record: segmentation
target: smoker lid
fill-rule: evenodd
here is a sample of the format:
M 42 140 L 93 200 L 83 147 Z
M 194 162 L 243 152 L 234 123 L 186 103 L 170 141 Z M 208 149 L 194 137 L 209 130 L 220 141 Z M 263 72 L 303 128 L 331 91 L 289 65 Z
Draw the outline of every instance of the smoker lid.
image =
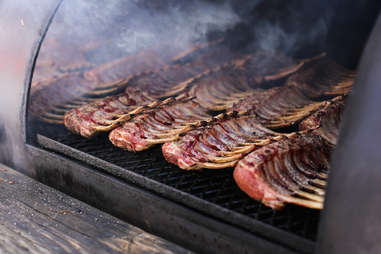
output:
M 332 162 L 332 169 L 330 174 L 326 200 L 319 232 L 317 253 L 331 254 L 336 253 L 380 253 L 381 247 L 381 219 L 380 214 L 381 208 L 380 191 L 381 175 L 380 152 L 381 136 L 380 132 L 381 120 L 379 112 L 381 106 L 379 97 L 381 92 L 379 83 L 381 79 L 381 17 L 379 17 L 365 50 L 360 66 L 359 73 L 345 111 L 341 128 L 339 141 Z

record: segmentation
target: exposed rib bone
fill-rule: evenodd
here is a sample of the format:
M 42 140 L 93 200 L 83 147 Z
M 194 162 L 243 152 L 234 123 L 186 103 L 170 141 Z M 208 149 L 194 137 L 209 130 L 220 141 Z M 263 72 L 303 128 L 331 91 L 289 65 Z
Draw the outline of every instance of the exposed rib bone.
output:
M 110 140 L 116 145 L 120 147 L 135 151 L 145 149 L 168 138 L 166 135 L 161 135 L 155 136 L 160 130 L 163 134 L 168 132 L 166 127 L 156 119 L 152 118 L 151 114 L 177 114 L 169 107 L 159 108 L 151 112 L 145 113 L 145 115 L 138 118 L 134 118 L 131 122 L 126 122 L 123 127 L 119 128 L 110 134 Z M 193 78 L 185 84 L 180 83 L 181 90 L 184 86 L 193 85 L 190 91 L 190 95 L 196 97 L 192 103 L 200 104 L 199 101 L 203 101 L 198 92 L 207 87 L 205 81 L 213 80 L 216 74 L 219 78 L 224 77 L 224 72 L 237 72 L 237 74 L 243 81 L 237 86 L 239 79 L 235 79 L 237 82 L 230 84 L 228 90 L 225 82 L 215 83 L 212 89 L 208 89 L 210 95 L 217 96 L 217 103 L 224 101 L 218 97 L 232 98 L 230 92 L 238 88 L 237 92 L 242 93 L 233 95 L 238 99 L 246 96 L 250 89 L 246 75 L 246 72 L 251 69 L 245 69 L 243 72 L 235 69 L 231 69 L 232 66 L 236 67 L 240 67 L 248 65 L 252 68 L 259 68 L 253 63 L 255 56 L 247 56 L 230 64 L 215 68 L 214 70 L 202 73 Z M 216 109 L 211 106 L 201 107 L 199 105 L 194 107 L 200 108 L 203 113 L 200 115 L 194 115 L 189 119 L 182 119 L 181 114 L 176 117 L 170 117 L 171 119 L 165 120 L 171 129 L 178 129 L 178 131 L 171 133 L 175 136 L 198 126 L 204 121 L 210 122 L 210 116 L 205 115 L 208 109 Z M 257 140 L 249 142 L 240 142 L 236 145 L 253 145 L 251 144 L 263 145 L 269 143 L 269 140 Z M 224 114 L 211 118 L 217 120 L 227 116 Z M 225 108 L 231 104 L 233 100 L 227 100 Z M 186 127 L 179 128 L 179 122 L 183 123 Z M 178 108 L 177 111 L 181 112 L 182 108 Z M 156 137 L 159 141 L 153 141 Z M 233 76 L 228 79 L 232 80 Z M 273 73 L 275 69 L 271 69 Z M 183 107 L 187 107 L 184 103 Z M 281 63 L 276 64 L 281 66 Z M 256 71 L 260 73 L 258 69 Z M 122 137 L 124 135 L 124 141 Z
M 147 105 L 153 102 L 154 100 L 139 90 L 132 88 L 127 88 L 125 93 L 110 97 L 93 101 L 93 102 L 74 109 L 65 113 L 65 125 L 68 129 L 85 137 L 91 137 L 100 132 L 101 131 L 108 131 L 118 126 L 122 120 L 129 119 L 131 115 L 142 110 L 141 105 Z
M 319 209 L 319 210 L 323 209 L 323 202 L 319 202 L 307 200 L 302 199 L 288 196 L 281 196 L 280 198 L 285 202 L 293 204 L 310 208 L 315 209 Z
M 310 168 L 308 172 L 304 167 L 308 166 L 299 157 L 313 160 L 313 157 L 309 157 L 309 150 L 317 150 L 322 151 L 322 156 L 328 157 L 331 150 L 330 146 L 317 136 L 309 133 L 303 135 L 299 134 L 290 138 L 287 138 L 256 150 L 248 155 L 237 164 L 234 173 L 234 177 L 239 187 L 251 197 L 275 209 L 280 209 L 287 203 L 291 203 L 316 209 L 322 209 L 324 198 L 324 187 L 326 182 L 316 178 L 320 168 Z M 319 161 L 314 164 L 318 165 Z
M 314 179 L 309 182 L 315 184 L 318 186 L 325 187 L 326 185 L 326 181 L 318 179 Z
M 234 167 L 236 165 L 237 161 L 236 159 L 235 161 L 223 163 L 208 163 L 210 162 L 204 163 L 199 163 L 199 166 L 202 168 L 217 169 L 221 169 L 229 167 Z M 192 169 L 194 168 L 181 168 L 187 170 Z
M 232 156 L 227 157 L 229 156 L 222 157 L 218 157 L 210 155 L 207 155 L 208 160 L 212 162 L 218 163 L 222 163 L 234 161 L 238 161 L 237 160 L 242 158 L 242 154 L 237 154 Z
M 42 121 L 53 124 L 63 124 L 64 121 L 62 120 L 48 118 L 41 115 L 39 117 Z
M 126 122 L 120 127 L 110 133 L 110 139 L 113 144 L 119 147 L 134 151 L 140 151 L 148 148 L 153 145 L 176 140 L 180 134 L 186 132 L 202 123 L 203 121 L 210 120 L 211 118 L 206 109 L 202 107 L 191 98 L 181 98 L 167 104 L 159 106 L 147 112 L 136 117 L 130 121 Z
M 258 85 L 266 81 L 263 77 L 267 75 L 274 75 L 273 80 L 276 76 L 280 79 L 298 69 L 293 66 L 285 74 L 283 69 L 288 61 L 283 57 L 281 57 L 270 54 L 260 54 L 249 55 L 234 61 L 229 65 L 224 65 L 219 68 L 214 70 L 207 75 L 202 76 L 194 83 L 189 92 L 190 95 L 196 97 L 197 102 L 210 110 L 224 110 L 241 99 L 253 94 L 258 87 Z M 282 71 L 282 75 L 278 73 Z M 262 60 L 266 63 L 261 63 Z
M 258 116 L 260 122 L 267 127 L 275 129 L 289 126 L 301 121 L 316 111 L 320 110 L 326 103 L 318 101 L 325 97 L 324 96 L 341 94 L 345 94 L 350 91 L 354 78 L 354 74 L 333 62 L 325 57 L 320 57 L 315 61 L 311 61 L 305 64 L 294 74 L 288 78 L 286 84 L 281 87 L 277 87 L 266 90 L 259 90 L 253 91 L 253 94 L 237 102 L 230 110 L 234 110 L 238 111 L 245 110 L 250 110 Z M 327 138 L 332 137 L 332 134 L 327 133 Z
M 184 87 L 180 87 L 177 89 L 171 89 L 172 87 L 185 80 L 209 69 L 212 69 L 221 63 L 227 62 L 240 56 L 232 53 L 227 47 L 220 45 L 211 45 L 211 49 L 207 44 L 199 48 L 200 52 L 192 52 L 192 57 L 187 55 L 188 60 L 186 64 L 166 65 L 158 55 L 151 51 L 143 51 L 136 55 L 122 58 L 116 60 L 96 67 L 87 71 L 82 75 L 79 73 L 71 73 L 63 75 L 56 79 L 49 80 L 44 84 L 38 86 L 48 88 L 37 91 L 32 91 L 32 100 L 31 111 L 34 115 L 38 115 L 41 111 L 45 112 L 55 105 L 61 105 L 65 102 L 78 100 L 82 101 L 80 97 L 86 96 L 93 97 L 103 97 L 120 90 L 127 86 L 135 87 L 138 78 L 143 81 L 140 90 L 150 92 L 157 89 L 161 93 L 169 92 L 172 93 L 180 92 Z M 162 73 L 165 71 L 164 80 L 158 80 L 153 76 L 147 87 L 144 83 L 147 79 L 147 75 L 158 72 Z M 165 88 L 166 84 L 161 84 L 162 81 L 174 81 Z M 72 104 L 64 107 L 73 109 Z M 151 95 L 156 99 L 161 96 L 155 97 L 155 92 Z M 53 102 L 51 94 L 55 94 Z M 173 77 L 177 77 L 180 79 L 172 80 Z M 82 105 L 82 103 L 73 102 L 75 104 Z
M 185 136 L 174 142 L 168 143 L 163 145 L 163 154 L 168 161 L 177 165 L 183 169 L 199 169 L 204 167 L 221 168 L 225 165 L 231 165 L 235 163 L 246 154 L 252 151 L 256 148 L 271 143 L 273 138 L 277 136 L 285 136 L 284 134 L 276 133 L 263 127 L 256 121 L 255 116 L 248 113 L 242 115 L 232 114 L 221 114 L 204 127 L 190 131 Z M 193 156 L 197 153 L 197 157 Z M 228 164 L 225 161 L 230 161 Z
M 60 115 L 52 113 L 47 112 L 43 114 L 42 115 L 42 116 L 53 119 L 62 120 L 63 120 L 64 116 L 62 115 Z
M 296 190 L 295 193 L 299 196 L 303 198 L 304 198 L 315 201 L 323 203 L 322 202 L 324 201 L 324 197 L 317 195 L 313 194 L 298 190 Z
M 267 81 L 272 81 L 280 79 L 288 76 L 296 72 L 300 69 L 305 65 L 309 63 L 319 59 L 326 56 L 327 54 L 324 52 L 314 57 L 308 59 L 304 59 L 297 64 L 293 66 L 288 67 L 282 70 L 278 73 L 277 74 L 269 75 L 264 76 L 264 80 Z
M 316 112 L 307 118 L 299 124 L 299 130 L 313 130 L 313 134 L 314 133 L 322 137 L 327 141 L 333 145 L 336 145 L 337 141 L 337 137 L 339 132 L 340 122 L 344 107 L 344 97 L 338 96 L 329 101 L 326 102 L 325 105 Z

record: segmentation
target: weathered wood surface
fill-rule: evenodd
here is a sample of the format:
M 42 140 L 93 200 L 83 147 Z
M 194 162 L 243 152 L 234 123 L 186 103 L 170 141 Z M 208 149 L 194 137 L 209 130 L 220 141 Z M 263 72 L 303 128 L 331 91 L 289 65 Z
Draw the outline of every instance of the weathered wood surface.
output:
M 0 253 L 30 253 L 34 254 L 55 253 L 155 253 L 190 253 L 190 252 L 170 242 L 145 232 L 138 228 L 119 220 L 88 205 L 42 184 L 0 164 Z

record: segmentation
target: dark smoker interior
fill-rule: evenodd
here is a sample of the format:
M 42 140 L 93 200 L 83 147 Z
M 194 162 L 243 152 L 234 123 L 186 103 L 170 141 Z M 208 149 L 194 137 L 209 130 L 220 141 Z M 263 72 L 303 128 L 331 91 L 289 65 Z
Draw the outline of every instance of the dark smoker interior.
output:
M 85 5 L 78 1 L 64 1 L 56 14 L 43 42 L 37 60 L 30 91 L 29 104 L 32 109 L 36 95 L 49 88 L 52 103 L 65 103 L 64 99 L 70 100 L 71 96 L 54 96 L 67 92 L 73 84 L 61 84 L 61 86 L 43 87 L 42 81 L 70 73 L 83 72 L 97 66 L 125 56 L 134 55 L 146 50 L 152 51 L 166 61 L 196 44 L 209 43 L 220 40 L 233 52 L 250 52 L 264 51 L 281 52 L 295 59 L 306 58 L 325 52 L 338 63 L 350 69 L 356 69 L 363 48 L 378 14 L 381 5 L 380 1 L 275 1 L 240 1 L 195 0 L 187 1 L 167 0 L 153 1 L 98 1 L 94 4 Z M 63 124 L 46 123 L 36 118 L 31 108 L 28 114 L 28 142 L 39 147 L 81 162 L 113 175 L 127 182 L 131 182 L 169 199 L 217 218 L 235 226 L 250 231 L 255 231 L 255 220 L 310 241 L 316 240 L 320 212 L 291 205 L 280 211 L 275 211 L 248 197 L 236 185 L 232 176 L 232 168 L 219 170 L 183 171 L 165 161 L 161 153 L 160 145 L 140 153 L 128 152 L 113 146 L 108 140 L 106 134 L 102 134 L 92 139 L 86 139 L 68 131 Z M 58 173 L 52 172 L 42 172 L 37 176 L 45 182 L 53 183 Z M 124 89 L 111 90 L 107 95 L 117 94 Z M 52 66 L 58 71 L 52 72 Z M 101 97 L 106 95 L 95 95 Z

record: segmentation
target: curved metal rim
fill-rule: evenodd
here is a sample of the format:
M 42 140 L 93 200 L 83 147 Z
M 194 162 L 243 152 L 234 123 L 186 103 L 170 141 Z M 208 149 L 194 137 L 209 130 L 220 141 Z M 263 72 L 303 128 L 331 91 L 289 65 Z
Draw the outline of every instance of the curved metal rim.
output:
M 381 228 L 381 219 L 379 215 L 381 209 L 380 194 L 381 178 L 380 153 L 381 135 L 379 130 L 381 125 L 381 118 L 379 114 L 381 106 L 380 94 L 381 70 L 381 16 L 379 15 L 368 41 L 361 59 L 357 77 L 352 91 L 349 97 L 342 122 L 338 145 L 334 153 L 331 164 L 332 168 L 329 178 L 325 203 L 325 208 L 321 215 L 318 234 L 316 253 L 332 254 L 337 253 L 380 253 Z
M 57 1 L 55 5 L 53 5 L 52 9 L 43 20 L 40 31 L 41 31 L 41 35 L 37 41 L 34 44 L 31 51 L 30 58 L 25 73 L 24 87 L 23 91 L 21 107 L 20 113 L 21 133 L 23 142 L 26 143 L 28 139 L 29 135 L 29 131 L 27 127 L 28 112 L 30 89 L 31 91 L 31 84 L 37 59 L 39 55 L 42 44 L 46 36 L 50 26 L 59 8 L 64 0 L 55 0 Z

